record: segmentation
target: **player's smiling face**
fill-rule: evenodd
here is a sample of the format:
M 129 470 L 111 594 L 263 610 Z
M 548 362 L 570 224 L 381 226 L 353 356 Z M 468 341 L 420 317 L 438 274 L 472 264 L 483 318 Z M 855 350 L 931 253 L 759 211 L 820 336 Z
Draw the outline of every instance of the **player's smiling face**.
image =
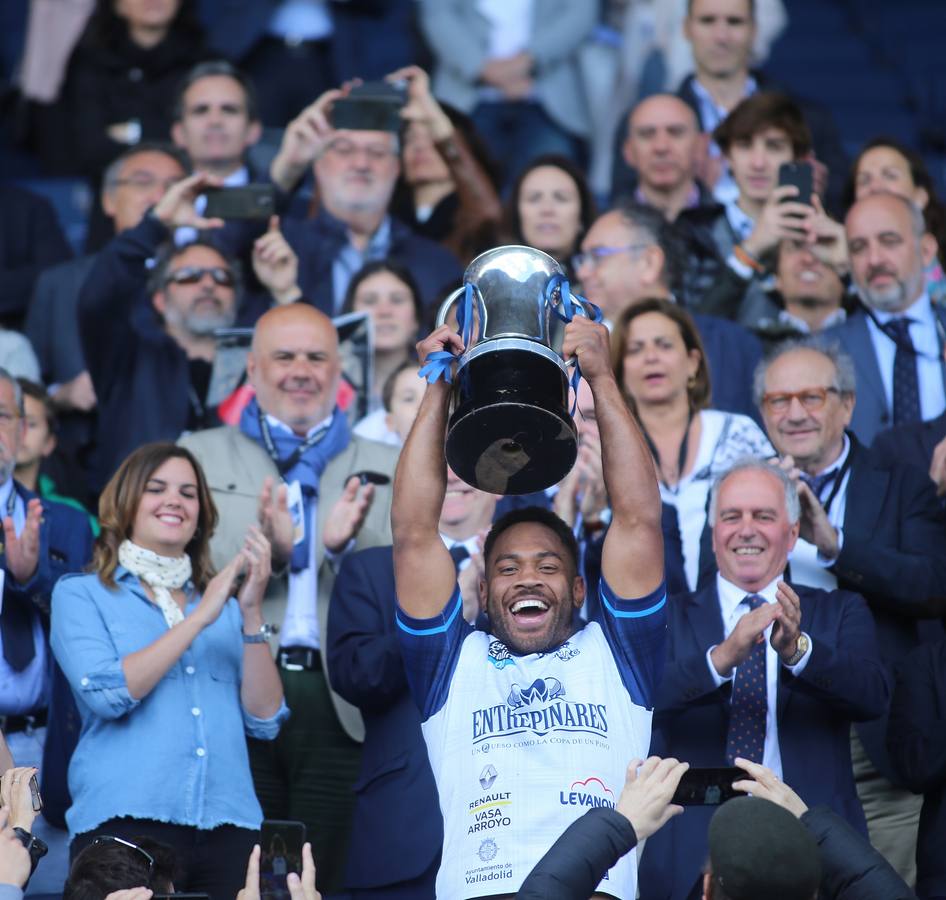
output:
M 486 581 L 480 584 L 480 605 L 489 614 L 491 632 L 513 652 L 523 654 L 547 651 L 561 644 L 573 634 L 573 614 L 584 602 L 585 589 L 583 579 L 575 574 L 574 564 L 562 542 L 552 530 L 537 522 L 523 522 L 510 527 L 498 537 L 487 562 Z

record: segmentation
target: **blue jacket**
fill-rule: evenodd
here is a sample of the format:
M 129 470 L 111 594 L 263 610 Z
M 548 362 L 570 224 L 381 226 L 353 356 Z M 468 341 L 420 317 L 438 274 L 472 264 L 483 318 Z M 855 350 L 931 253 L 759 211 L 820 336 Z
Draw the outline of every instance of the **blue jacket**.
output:
M 287 217 L 283 218 L 281 226 L 284 236 L 299 258 L 299 286 L 306 300 L 330 316 L 335 316 L 332 269 L 335 256 L 348 240 L 344 225 L 322 209 L 314 218 L 301 220 Z M 441 245 L 414 233 L 407 225 L 391 217 L 390 247 L 387 256 L 406 267 L 417 281 L 424 307 L 428 308 L 441 301 L 453 289 L 461 285 L 463 271 L 457 259 Z
M 36 574 L 26 585 L 17 586 L 11 576 L 4 580 L 3 607 L 17 603 L 29 604 L 39 610 L 48 632 L 51 597 L 54 586 L 60 577 L 68 573 L 81 571 L 92 557 L 93 538 L 88 518 L 84 513 L 69 506 L 40 498 L 44 509 L 40 529 L 40 553 Z M 79 731 L 78 715 L 60 669 L 51 656 L 51 676 L 48 703 L 48 725 L 41 770 L 44 817 L 59 825 L 69 798 L 66 784 L 66 768 Z M 36 495 L 14 481 L 15 490 L 26 505 Z
M 850 722 L 876 718 L 886 710 L 890 689 L 880 657 L 872 618 L 862 598 L 847 591 L 827 592 L 795 585 L 801 603 L 801 629 L 811 637 L 813 649 L 805 670 L 796 677 L 783 670 L 777 687 L 778 736 L 784 779 L 808 805 L 827 804 L 866 835 L 865 821 L 856 792 L 850 757 Z M 724 632 L 715 583 L 698 592 L 673 598 L 668 602 L 669 636 L 667 664 L 655 707 L 651 753 L 672 756 L 700 767 L 724 766 L 732 682 L 717 687 L 709 672 L 705 651 L 723 640 Z M 643 854 L 639 882 L 642 900 L 666 900 L 687 897 L 699 878 L 707 854 L 706 833 L 713 807 L 692 807 L 649 839 Z
M 396 596 L 391 546 L 364 549 L 345 558 L 336 582 L 329 613 L 327 644 L 328 673 L 334 690 L 361 710 L 366 728 L 360 775 L 354 787 L 356 796 L 345 881 L 347 889 L 378 888 L 415 878 L 430 869 L 439 857 L 443 839 L 443 826 L 436 787 L 421 729 L 421 716 L 408 688 L 395 622 Z M 434 897 L 434 885 L 431 879 L 429 897 Z
M 743 327 L 734 322 L 714 316 L 691 312 L 703 342 L 710 374 L 712 407 L 723 411 L 744 414 L 759 422 L 759 413 L 754 403 L 752 393 L 754 372 L 762 357 L 762 346 L 760 341 Z

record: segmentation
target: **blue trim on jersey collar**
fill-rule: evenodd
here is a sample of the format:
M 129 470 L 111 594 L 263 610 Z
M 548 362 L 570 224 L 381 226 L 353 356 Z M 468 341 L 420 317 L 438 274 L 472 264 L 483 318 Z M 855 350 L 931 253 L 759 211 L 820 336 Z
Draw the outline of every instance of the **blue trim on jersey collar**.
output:
M 607 610 L 614 616 L 618 618 L 642 618 L 655 613 L 665 606 L 667 599 L 666 593 L 661 600 L 656 604 L 646 609 L 637 611 L 621 611 L 614 607 L 609 601 L 604 591 L 600 591 L 600 598 Z
M 396 615 L 396 623 L 399 628 L 409 634 L 417 636 L 424 636 L 441 633 L 448 631 L 462 607 L 462 598 L 459 593 L 459 591 L 455 591 L 456 601 L 452 612 L 442 624 L 430 628 L 420 629 L 413 628 L 403 623 L 400 616 L 400 610 Z

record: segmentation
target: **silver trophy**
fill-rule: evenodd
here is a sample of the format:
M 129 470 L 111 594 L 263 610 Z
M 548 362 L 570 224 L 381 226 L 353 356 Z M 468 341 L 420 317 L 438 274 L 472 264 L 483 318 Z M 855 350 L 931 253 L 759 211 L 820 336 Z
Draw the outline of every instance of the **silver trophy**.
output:
M 527 246 L 502 246 L 478 255 L 465 270 L 464 286 L 453 292 L 440 307 L 437 324 L 442 326 L 454 304 L 460 304 L 458 314 L 467 347 L 457 363 L 445 451 L 447 462 L 460 478 L 476 488 L 494 494 L 524 494 L 542 490 L 560 481 L 571 469 L 577 457 L 577 431 L 568 409 L 569 377 L 564 359 L 550 346 L 550 313 L 563 304 L 564 271 L 553 257 Z M 575 310 L 587 315 L 579 300 Z

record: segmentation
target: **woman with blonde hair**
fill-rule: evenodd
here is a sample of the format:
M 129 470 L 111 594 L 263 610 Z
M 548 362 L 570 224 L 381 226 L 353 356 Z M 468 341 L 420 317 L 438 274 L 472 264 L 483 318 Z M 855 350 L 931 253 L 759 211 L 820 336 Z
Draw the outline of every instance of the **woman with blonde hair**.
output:
M 263 626 L 261 603 L 270 572 L 270 546 L 259 530 L 251 527 L 241 551 L 215 576 L 211 568 L 209 542 L 218 518 L 203 472 L 191 453 L 176 445 L 158 443 L 141 446 L 126 459 L 105 488 L 100 501 L 101 528 L 89 574 L 64 577 L 56 586 L 52 601 L 51 645 L 76 697 L 82 721 L 79 741 L 69 767 L 69 787 L 74 802 L 66 814 L 73 856 L 97 839 L 131 841 L 141 834 L 173 847 L 183 876 L 175 879 L 175 888 L 231 900 L 242 885 L 241 867 L 257 838 L 262 813 L 252 786 L 245 735 L 272 740 L 289 714 Z M 241 574 L 245 577 L 235 597 L 233 587 Z

